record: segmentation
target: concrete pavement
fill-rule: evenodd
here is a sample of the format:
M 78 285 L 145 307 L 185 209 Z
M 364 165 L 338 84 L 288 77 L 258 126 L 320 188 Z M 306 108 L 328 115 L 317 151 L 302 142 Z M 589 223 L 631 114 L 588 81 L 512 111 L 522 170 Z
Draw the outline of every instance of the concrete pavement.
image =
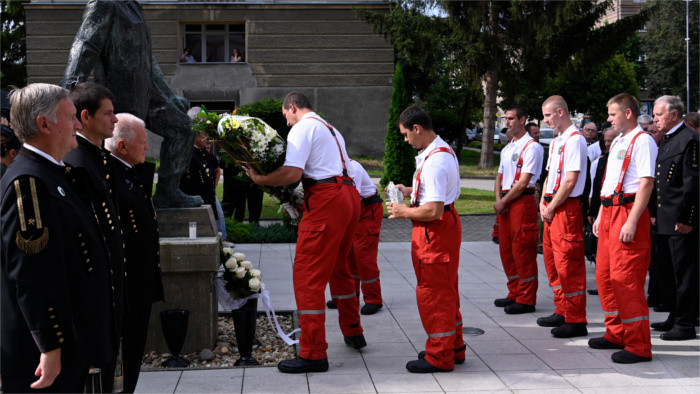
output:
M 465 336 L 468 360 L 450 373 L 418 375 L 405 371 L 406 362 L 416 358 L 417 352 L 423 349 L 426 338 L 418 314 L 415 297 L 416 281 L 409 254 L 410 242 L 382 242 L 378 259 L 385 307 L 375 315 L 361 317 L 368 346 L 359 352 L 344 345 L 337 321 L 337 310 L 328 310 L 326 322 L 330 368 L 329 372 L 294 375 L 281 374 L 275 367 L 257 367 L 229 369 L 143 372 L 136 392 L 181 393 L 207 392 L 230 393 L 371 393 L 516 392 L 597 393 L 700 393 L 700 339 L 678 342 L 660 341 L 658 332 L 652 331 L 653 362 L 633 365 L 618 365 L 609 360 L 613 350 L 594 350 L 587 347 L 587 340 L 604 332 L 603 315 L 597 295 L 587 297 L 589 337 L 566 339 L 554 339 L 547 329 L 536 325 L 535 318 L 553 313 L 552 293 L 548 285 L 541 255 L 538 256 L 539 280 L 537 312 L 512 317 L 493 305 L 493 299 L 506 296 L 506 283 L 496 245 L 489 241 L 462 242 L 459 281 L 464 325 L 483 329 L 485 333 L 479 336 Z M 295 244 L 245 244 L 236 246 L 236 252 L 243 252 L 263 274 L 263 280 L 270 290 L 274 307 L 279 310 L 295 310 L 292 282 L 292 262 Z M 587 264 L 588 288 L 594 288 L 594 265 Z M 666 314 L 651 311 L 651 322 L 666 319 Z

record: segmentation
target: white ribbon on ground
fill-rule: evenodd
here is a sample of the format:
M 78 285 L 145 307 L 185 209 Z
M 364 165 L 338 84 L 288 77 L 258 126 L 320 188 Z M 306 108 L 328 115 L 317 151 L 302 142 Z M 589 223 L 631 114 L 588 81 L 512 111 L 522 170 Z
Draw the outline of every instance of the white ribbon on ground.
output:
M 288 345 L 295 345 L 300 341 L 290 338 L 294 333 L 302 331 L 298 328 L 292 331 L 288 334 L 284 332 L 279 324 L 276 314 L 269 295 L 269 291 L 263 285 L 260 293 L 253 294 L 247 297 L 240 299 L 233 299 L 230 294 L 225 288 L 225 284 L 222 278 L 218 277 L 216 279 L 217 298 L 220 304 L 226 309 L 233 310 L 238 309 L 244 305 L 249 299 L 257 298 L 261 300 L 270 325 L 280 338 Z

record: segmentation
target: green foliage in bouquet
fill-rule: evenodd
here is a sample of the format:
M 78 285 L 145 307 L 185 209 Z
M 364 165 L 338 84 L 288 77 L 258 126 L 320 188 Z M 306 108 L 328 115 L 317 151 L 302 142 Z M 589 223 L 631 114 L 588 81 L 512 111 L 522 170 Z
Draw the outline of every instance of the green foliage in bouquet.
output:
M 199 135 L 205 134 L 214 137 L 217 135 L 217 127 L 221 117 L 218 113 L 212 112 L 207 111 L 205 107 L 201 105 L 201 111 L 197 113 L 192 126 L 193 130 Z
M 260 270 L 253 268 L 250 261 L 245 260 L 245 255 L 241 253 L 234 253 L 231 248 L 221 248 L 221 260 L 224 271 L 220 271 L 220 276 L 224 281 L 226 289 L 233 299 L 241 299 L 260 292 L 262 287 L 261 276 Z
M 403 73 L 400 65 L 397 63 L 393 81 L 393 90 L 391 102 L 387 132 L 385 139 L 384 170 L 380 182 L 381 186 L 384 187 L 391 181 L 397 184 L 411 185 L 415 166 L 415 158 L 416 151 L 409 144 L 405 143 L 398 126 L 396 123 L 400 115 L 410 104 L 410 98 L 406 89 Z

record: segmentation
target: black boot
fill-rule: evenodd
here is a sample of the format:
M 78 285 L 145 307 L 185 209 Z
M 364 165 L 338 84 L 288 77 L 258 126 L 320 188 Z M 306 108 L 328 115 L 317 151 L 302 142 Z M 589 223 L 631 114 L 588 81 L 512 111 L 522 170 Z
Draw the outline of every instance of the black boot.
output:
M 687 340 L 696 338 L 696 333 L 694 327 L 686 327 L 680 326 L 676 324 L 671 330 L 660 335 L 660 339 L 668 341 L 676 341 Z
M 651 361 L 652 357 L 644 357 L 638 356 L 626 350 L 621 350 L 623 351 L 616 352 L 611 355 L 611 360 L 617 363 L 628 364 Z
M 495 300 L 494 301 L 494 305 L 498 307 L 503 307 L 514 304 L 516 302 L 515 301 L 508 298 L 500 298 Z
M 624 349 L 624 346 L 620 345 L 614 343 L 609 341 L 603 337 L 598 337 L 589 339 L 588 344 L 590 348 L 597 349 Z
M 418 354 L 418 358 L 421 360 L 423 360 L 424 359 L 426 355 L 426 351 L 420 351 Z M 463 364 L 465 361 L 465 359 L 459 359 L 455 358 L 454 361 L 455 364 Z M 455 353 L 460 352 L 466 349 L 466 344 L 465 346 L 455 349 L 454 350 Z
M 407 371 L 414 373 L 424 373 L 445 372 L 449 372 L 454 369 L 444 369 L 436 367 L 431 364 L 427 361 L 423 359 L 418 360 L 409 361 L 406 365 Z
M 669 331 L 673 328 L 675 324 L 675 320 L 673 317 L 669 316 L 666 321 L 660 322 L 651 323 L 650 327 L 655 330 L 658 331 L 665 332 Z
M 366 303 L 361 309 L 360 312 L 363 315 L 370 315 L 374 314 L 378 311 L 384 306 L 381 304 Z
M 564 316 L 553 313 L 552 315 L 545 317 L 541 317 L 537 319 L 537 325 L 544 327 L 559 327 L 563 325 L 565 321 Z
M 587 336 L 588 332 L 587 333 L 586 323 L 565 323 L 560 327 L 552 328 L 551 333 L 554 337 L 561 338 L 569 338 L 581 336 Z
M 300 357 L 294 359 L 281 361 L 278 365 L 279 370 L 284 373 L 297 373 L 320 372 L 325 372 L 329 369 L 328 359 L 314 360 L 307 359 Z
M 352 336 L 344 336 L 344 340 L 345 344 L 359 350 L 359 349 L 363 348 L 368 345 L 367 344 L 363 334 L 358 334 L 360 335 Z
M 522 304 L 516 302 L 515 304 L 509 305 L 504 308 L 505 313 L 508 314 L 519 314 L 530 313 L 535 312 L 535 307 L 534 305 L 530 305 Z

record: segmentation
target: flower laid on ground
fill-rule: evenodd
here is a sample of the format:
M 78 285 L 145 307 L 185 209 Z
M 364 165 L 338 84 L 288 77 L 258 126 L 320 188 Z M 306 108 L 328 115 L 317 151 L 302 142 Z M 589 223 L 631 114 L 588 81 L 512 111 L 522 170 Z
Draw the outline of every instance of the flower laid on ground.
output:
M 261 174 L 268 174 L 284 164 L 286 149 L 286 142 L 276 131 L 259 118 L 226 114 L 221 116 L 215 134 L 208 134 L 216 140 L 222 152 L 222 158 L 226 161 L 235 163 L 240 166 L 246 166 L 255 170 Z M 265 192 L 278 199 L 293 219 L 298 219 L 299 213 L 295 206 L 304 202 L 295 191 L 298 183 L 280 187 L 274 187 L 260 186 Z M 251 181 L 250 179 L 242 175 L 241 180 Z
M 233 299 L 241 299 L 260 292 L 262 287 L 261 276 L 261 271 L 258 269 L 253 269 L 250 261 L 245 260 L 245 255 L 242 253 L 229 253 L 230 248 L 222 248 L 221 253 L 223 269 L 219 270 L 219 276 L 224 282 L 226 291 L 230 294 Z M 225 256 L 230 256 L 226 260 Z

